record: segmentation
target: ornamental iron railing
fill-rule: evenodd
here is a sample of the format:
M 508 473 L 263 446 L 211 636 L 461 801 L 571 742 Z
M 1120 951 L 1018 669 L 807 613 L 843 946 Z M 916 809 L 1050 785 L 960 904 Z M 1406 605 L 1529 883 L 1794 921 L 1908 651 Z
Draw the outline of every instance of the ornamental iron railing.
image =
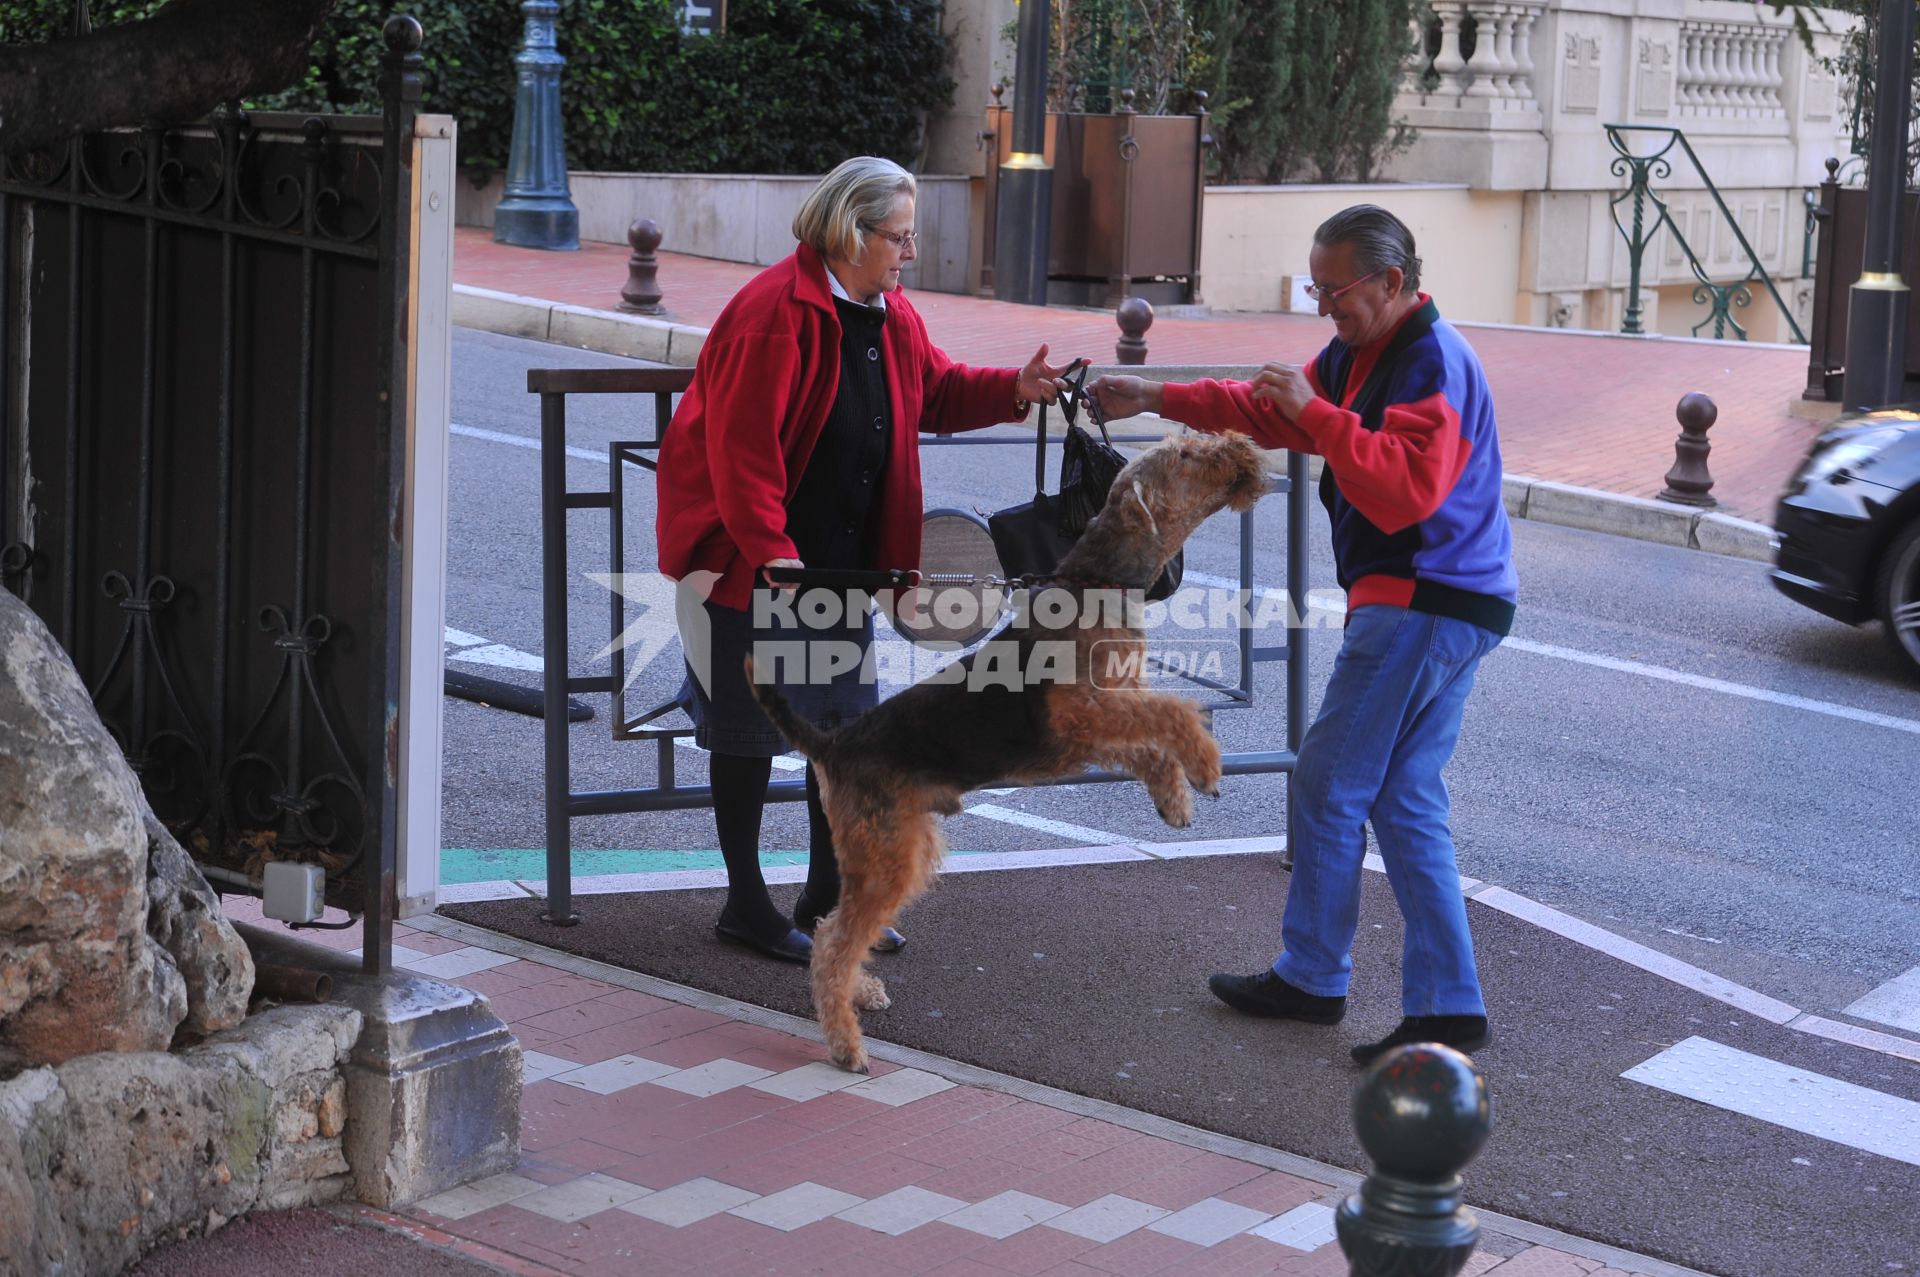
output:
M 1643 334 L 1641 292 L 1645 251 L 1663 228 L 1673 239 L 1694 279 L 1692 301 L 1709 307 L 1707 316 L 1691 328 L 1695 337 L 1711 324 L 1714 339 L 1726 338 L 1730 329 L 1738 340 L 1747 340 L 1747 328 L 1739 323 L 1734 311 L 1752 306 L 1754 284 L 1761 286 L 1778 307 L 1796 343 L 1807 340 L 1786 301 L 1781 297 L 1765 267 L 1681 129 L 1663 126 L 1607 124 L 1607 139 L 1617 154 L 1609 169 L 1615 176 L 1628 178 L 1627 188 L 1609 201 L 1613 219 L 1628 245 L 1629 273 L 1622 333 Z M 1652 182 L 1672 176 L 1672 165 L 1668 157 L 1677 148 L 1693 169 L 1748 265 L 1741 278 L 1721 282 L 1713 279 Z M 1649 153 L 1637 153 L 1628 143 L 1627 134 L 1645 135 L 1656 147 Z M 1623 218 L 1623 206 L 1631 207 Z

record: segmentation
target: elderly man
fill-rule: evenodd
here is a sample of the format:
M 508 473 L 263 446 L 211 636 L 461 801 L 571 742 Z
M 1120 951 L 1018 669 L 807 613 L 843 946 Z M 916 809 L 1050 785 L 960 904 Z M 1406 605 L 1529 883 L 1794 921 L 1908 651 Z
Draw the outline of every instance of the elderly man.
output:
M 1322 455 L 1321 499 L 1330 513 L 1339 584 L 1347 591 L 1348 619 L 1334 671 L 1297 761 L 1289 823 L 1294 864 L 1282 924 L 1282 951 L 1269 969 L 1250 976 L 1214 974 L 1209 988 L 1241 1013 L 1331 1025 L 1344 1017 L 1369 820 L 1405 923 L 1402 1023 L 1383 1040 L 1353 1047 L 1352 1057 L 1364 1064 L 1403 1042 L 1436 1041 L 1470 1052 L 1491 1040 L 1449 828 L 1443 769 L 1454 749 L 1477 666 L 1511 629 L 1517 595 L 1493 407 L 1481 367 L 1471 348 L 1418 288 L 1421 264 L 1407 226 L 1383 208 L 1359 204 L 1334 215 L 1317 229 L 1309 262 L 1320 313 L 1334 321 L 1335 337 L 1307 366 L 1270 363 L 1250 381 L 1158 385 L 1132 376 L 1105 376 L 1094 387 L 1109 418 L 1155 411 L 1203 431 L 1243 430 L 1264 445 Z

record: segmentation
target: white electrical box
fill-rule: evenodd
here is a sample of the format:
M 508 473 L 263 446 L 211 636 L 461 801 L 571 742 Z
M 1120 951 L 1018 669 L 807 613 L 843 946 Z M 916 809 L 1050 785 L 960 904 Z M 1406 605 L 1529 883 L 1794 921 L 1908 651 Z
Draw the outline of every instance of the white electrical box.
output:
M 1284 311 L 1295 313 L 1318 314 L 1318 304 L 1306 290 L 1313 283 L 1312 278 L 1309 274 L 1282 275 L 1281 282 L 1281 306 Z
M 264 871 L 263 912 L 267 917 L 287 922 L 300 923 L 311 922 L 320 918 L 324 910 L 325 872 L 320 865 L 275 861 L 267 864 Z

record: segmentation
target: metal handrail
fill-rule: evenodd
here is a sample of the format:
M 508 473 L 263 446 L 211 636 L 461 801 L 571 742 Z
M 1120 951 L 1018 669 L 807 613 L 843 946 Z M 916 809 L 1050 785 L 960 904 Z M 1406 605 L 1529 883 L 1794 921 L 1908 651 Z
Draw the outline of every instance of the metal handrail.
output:
M 1609 124 L 1603 127 L 1617 155 L 1609 167 L 1614 176 L 1630 176 L 1628 188 L 1610 200 L 1610 211 L 1628 246 L 1630 279 L 1622 332 L 1641 335 L 1640 283 L 1643 257 L 1648 245 L 1664 224 L 1678 243 L 1697 282 L 1691 299 L 1711 307 L 1709 315 L 1690 330 L 1696 336 L 1710 323 L 1716 339 L 1724 338 L 1730 326 L 1739 340 L 1747 340 L 1748 332 L 1733 315 L 1733 308 L 1752 305 L 1751 285 L 1758 281 L 1775 302 L 1798 343 L 1808 340 L 1681 129 L 1667 126 Z M 1666 157 L 1676 144 L 1682 149 L 1751 264 L 1744 277 L 1724 284 L 1712 280 L 1673 217 L 1666 202 L 1652 189 L 1652 179 L 1670 177 L 1673 168 Z M 1636 154 L 1621 135 L 1627 133 L 1665 134 L 1667 140 L 1649 155 Z M 1632 199 L 1631 229 L 1622 221 L 1621 204 Z M 1646 207 L 1649 202 L 1659 211 L 1649 228 L 1646 223 Z
M 624 481 L 629 466 L 651 471 L 677 396 L 690 388 L 694 370 L 679 368 L 529 369 L 528 391 L 540 397 L 544 732 L 544 801 L 547 873 L 543 918 L 558 926 L 579 921 L 573 905 L 572 820 L 581 817 L 708 807 L 713 802 L 711 786 L 683 786 L 676 778 L 674 744 L 694 729 L 652 725 L 676 707 L 672 702 L 633 715 L 626 704 L 625 601 L 619 589 L 610 589 L 610 642 L 600 655 L 609 661 L 606 674 L 575 676 L 566 655 L 572 650 L 567 515 L 574 510 L 607 511 L 609 582 L 625 576 Z M 1222 757 L 1223 775 L 1286 774 L 1290 780 L 1306 730 L 1310 488 L 1304 454 L 1289 452 L 1285 480 L 1269 476 L 1269 492 L 1286 496 L 1286 644 L 1253 647 L 1244 614 L 1238 619 L 1239 681 L 1233 686 L 1184 674 L 1179 676 L 1220 695 L 1200 705 L 1204 712 L 1252 705 L 1254 664 L 1286 661 L 1285 749 L 1226 752 Z M 614 740 L 653 742 L 658 779 L 651 787 L 574 791 L 566 698 L 594 692 L 611 695 Z M 567 483 L 567 400 L 571 394 L 654 395 L 652 438 L 609 442 L 606 487 L 576 490 Z M 1255 540 L 1252 509 L 1239 514 L 1240 599 L 1251 599 Z M 1029 438 L 963 438 L 935 435 L 921 438 L 921 446 L 1034 446 Z M 797 778 L 769 783 L 768 801 L 802 801 L 805 785 Z M 1097 770 L 1041 784 L 1067 785 L 1127 780 L 1132 777 Z

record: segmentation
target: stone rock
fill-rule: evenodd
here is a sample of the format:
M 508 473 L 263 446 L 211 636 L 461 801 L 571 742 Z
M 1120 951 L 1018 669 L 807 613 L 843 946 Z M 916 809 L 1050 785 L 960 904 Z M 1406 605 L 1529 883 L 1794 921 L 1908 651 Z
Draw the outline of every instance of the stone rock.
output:
M 184 849 L 149 811 L 144 820 L 148 851 L 146 931 L 168 954 L 184 981 L 188 1008 L 181 1031 L 202 1035 L 237 1025 L 245 1018 L 254 982 L 254 965 L 245 943 L 220 911 L 217 897 Z
M 148 846 L 145 798 L 118 745 L 105 729 L 69 659 L 31 610 L 9 592 L 0 589 L 0 1066 L 0 1076 L 34 1064 L 56 1063 L 91 1052 L 165 1049 L 188 1010 L 187 986 L 173 963 L 145 930 Z

